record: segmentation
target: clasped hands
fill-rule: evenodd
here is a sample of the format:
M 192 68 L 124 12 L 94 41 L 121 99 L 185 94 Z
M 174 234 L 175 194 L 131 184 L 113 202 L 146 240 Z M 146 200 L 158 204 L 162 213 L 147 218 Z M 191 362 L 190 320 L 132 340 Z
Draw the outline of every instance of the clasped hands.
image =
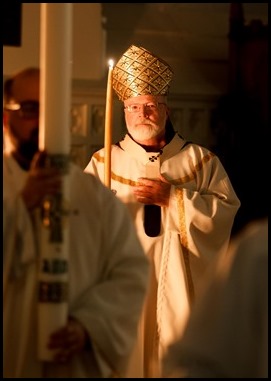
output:
M 167 180 L 160 174 L 159 179 L 139 178 L 137 185 L 133 187 L 133 192 L 138 202 L 145 204 L 154 204 L 163 207 L 168 206 L 169 202 L 171 183 Z

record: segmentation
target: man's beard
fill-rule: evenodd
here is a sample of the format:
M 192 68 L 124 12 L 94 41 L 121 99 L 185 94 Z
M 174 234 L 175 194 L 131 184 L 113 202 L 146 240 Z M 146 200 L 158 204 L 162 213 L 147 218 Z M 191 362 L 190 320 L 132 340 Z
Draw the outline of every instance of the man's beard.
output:
M 131 127 L 127 126 L 127 129 L 129 133 L 133 138 L 136 141 L 145 141 L 151 139 L 160 134 L 160 132 L 164 129 L 160 127 L 153 123 L 148 120 L 145 121 L 141 121 L 140 125 L 145 125 L 140 127 L 138 123 L 135 127 Z
M 19 156 L 23 158 L 26 161 L 31 162 L 36 152 L 38 151 L 39 147 L 39 129 L 37 126 L 36 128 L 32 130 L 30 137 L 26 140 L 24 140 L 20 139 L 11 126 L 11 135 L 10 137 L 15 150 Z
M 33 158 L 39 147 L 38 140 L 39 139 L 32 139 L 24 142 L 20 142 L 17 149 L 20 155 L 28 161 L 32 161 Z

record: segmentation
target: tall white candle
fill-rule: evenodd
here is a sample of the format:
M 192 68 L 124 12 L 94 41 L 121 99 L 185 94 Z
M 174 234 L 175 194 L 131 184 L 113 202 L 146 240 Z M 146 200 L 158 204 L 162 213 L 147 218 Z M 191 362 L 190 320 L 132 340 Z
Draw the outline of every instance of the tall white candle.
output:
M 38 220 L 38 226 L 40 227 L 39 256 L 40 261 L 38 278 L 39 286 L 38 321 L 38 355 L 40 360 L 49 361 L 53 360 L 54 352 L 47 347 L 50 334 L 66 324 L 68 316 L 68 276 L 69 254 L 69 193 L 70 187 L 68 170 L 70 146 L 71 71 L 72 33 L 72 3 L 41 3 L 41 31 L 40 66 L 41 70 L 40 103 L 40 117 L 39 148 L 47 151 L 51 166 L 58 166 L 62 171 L 62 187 L 60 193 L 52 198 L 49 194 L 43 203 L 43 217 Z
M 72 27 L 72 3 L 41 3 L 41 32 L 40 55 L 41 81 L 40 85 L 41 97 L 40 113 L 39 142 L 40 149 L 46 149 L 48 153 L 64 154 L 68 154 L 70 150 L 70 135 L 69 131 L 70 127 L 71 77 Z
M 104 144 L 104 182 L 105 185 L 110 188 L 111 186 L 111 152 L 112 130 L 112 120 L 113 98 L 112 100 L 113 92 L 112 84 L 113 64 L 113 60 L 109 60 L 109 66 L 106 97 L 105 121 Z

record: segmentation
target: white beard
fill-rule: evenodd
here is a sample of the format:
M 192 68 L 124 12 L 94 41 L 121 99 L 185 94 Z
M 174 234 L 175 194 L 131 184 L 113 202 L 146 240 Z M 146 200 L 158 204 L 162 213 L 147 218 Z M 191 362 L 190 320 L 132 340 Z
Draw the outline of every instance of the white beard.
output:
M 134 126 L 132 127 L 127 125 L 127 129 L 129 133 L 133 138 L 136 141 L 143 141 L 151 139 L 160 134 L 164 127 L 160 127 L 149 122 L 145 122 L 147 123 L 142 126 L 138 126 L 140 125 Z

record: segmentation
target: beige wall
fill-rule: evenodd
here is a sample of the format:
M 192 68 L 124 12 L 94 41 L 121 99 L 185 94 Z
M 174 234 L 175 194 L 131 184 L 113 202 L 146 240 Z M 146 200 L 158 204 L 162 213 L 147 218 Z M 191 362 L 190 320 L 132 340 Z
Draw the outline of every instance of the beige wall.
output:
M 89 80 L 100 80 L 104 74 L 105 67 L 104 63 L 105 59 L 105 33 L 102 27 L 101 3 L 73 3 L 73 78 Z M 40 30 L 40 3 L 23 3 L 22 10 L 22 43 L 20 47 L 15 47 L 3 46 L 3 72 L 4 76 L 9 75 L 27 66 L 39 66 Z

